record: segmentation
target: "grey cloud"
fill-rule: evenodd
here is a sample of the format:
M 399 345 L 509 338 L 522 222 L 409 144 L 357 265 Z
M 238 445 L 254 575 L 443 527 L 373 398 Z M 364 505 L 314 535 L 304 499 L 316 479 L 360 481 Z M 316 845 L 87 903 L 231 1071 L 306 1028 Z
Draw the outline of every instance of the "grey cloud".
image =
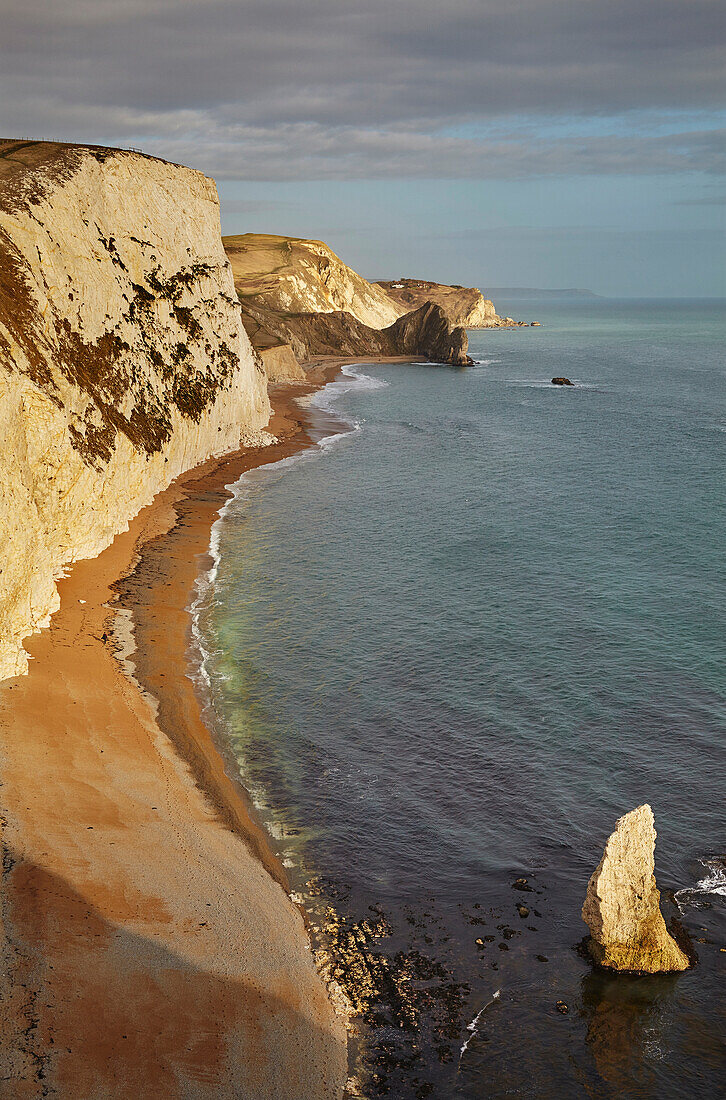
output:
M 143 109 L 174 106 L 192 108 L 234 103 L 245 121 L 299 121 L 305 119 L 353 124 L 430 117 L 481 117 L 523 111 L 608 111 L 650 106 L 711 106 L 724 100 L 723 56 L 718 46 L 724 20 L 719 0 L 522 0 L 508 5 L 496 0 L 395 0 L 193 0 L 180 5 L 177 0 L 72 0 L 50 5 L 24 0 L 5 0 L 0 51 L 2 77 L 57 93 L 62 99 L 109 103 Z
M 673 134 L 570 134 L 565 130 L 546 136 L 530 126 L 494 129 L 476 138 L 422 131 L 412 124 L 376 129 L 348 126 L 328 126 L 317 123 L 283 123 L 267 126 L 249 125 L 225 117 L 226 111 L 145 111 L 90 106 L 75 108 L 65 116 L 65 137 L 72 140 L 89 140 L 89 135 L 103 135 L 100 140 L 143 149 L 168 160 L 196 167 L 218 179 L 263 180 L 283 179 L 418 178 L 522 178 L 534 176 L 661 173 L 697 171 L 714 175 L 726 173 L 726 130 L 686 130 Z M 64 119 L 62 108 L 36 101 L 26 106 L 32 120 L 26 131 L 40 137 L 55 137 Z
M 719 170 L 722 162 L 713 133 L 692 131 L 669 138 L 589 135 L 546 141 L 536 134 L 491 134 L 492 126 L 517 125 L 517 117 L 604 116 L 644 110 L 711 110 L 724 102 L 724 69 L 718 43 L 724 19 L 720 0 L 448 0 L 191 0 L 73 0 L 43 5 L 35 0 L 4 0 L 0 50 L 0 97 L 4 132 L 134 144 L 142 140 L 158 154 L 191 162 L 220 177 L 265 178 L 419 175 L 455 176 L 608 171 Z M 465 124 L 479 124 L 489 135 L 476 140 L 441 135 Z
M 699 171 L 716 175 L 726 171 L 725 131 L 695 131 L 654 137 L 611 135 L 539 138 L 528 133 L 483 137 L 476 140 L 426 133 L 404 127 L 376 130 L 297 123 L 266 127 L 216 123 L 212 118 L 188 112 L 182 126 L 176 129 L 173 117 L 149 115 L 136 119 L 126 119 L 120 130 L 127 146 L 138 146 L 165 159 L 194 166 L 221 180 L 393 178 L 522 178 L 536 176 L 657 173 Z M 79 137 L 94 126 L 78 127 Z

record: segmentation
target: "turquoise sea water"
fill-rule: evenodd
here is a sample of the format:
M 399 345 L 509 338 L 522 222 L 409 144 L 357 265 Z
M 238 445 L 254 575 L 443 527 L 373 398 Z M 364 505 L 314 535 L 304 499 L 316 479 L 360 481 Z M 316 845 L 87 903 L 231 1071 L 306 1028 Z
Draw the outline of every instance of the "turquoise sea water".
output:
M 317 925 L 331 904 L 349 949 L 353 929 L 373 977 L 353 1066 L 364 1097 L 712 1097 L 723 1087 L 726 884 L 723 769 L 726 720 L 726 491 L 726 312 L 722 303 L 603 302 L 499 304 L 500 311 L 531 311 L 544 327 L 470 334 L 475 366 L 460 370 L 420 365 L 357 366 L 313 401 L 321 433 L 342 432 L 314 452 L 246 476 L 215 530 L 218 563 L 212 588 L 202 593 L 198 616 L 218 725 Z M 594 972 L 576 948 L 586 930 L 579 917 L 585 886 L 617 817 L 646 800 L 654 809 L 658 834 L 655 867 L 668 912 L 677 913 L 698 942 L 699 966 L 676 978 L 607 978 Z M 569 375 L 576 388 L 552 388 L 552 375 Z

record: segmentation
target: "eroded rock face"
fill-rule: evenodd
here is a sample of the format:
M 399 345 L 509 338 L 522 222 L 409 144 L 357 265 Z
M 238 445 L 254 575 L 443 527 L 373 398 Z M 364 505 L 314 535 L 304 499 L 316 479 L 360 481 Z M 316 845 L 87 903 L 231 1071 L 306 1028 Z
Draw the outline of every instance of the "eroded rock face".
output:
M 391 324 L 407 310 L 391 299 L 379 285 L 368 282 L 349 267 L 323 242 L 266 234 L 248 234 L 224 237 L 224 245 L 233 270 L 235 286 L 243 304 L 275 314 L 347 313 L 365 325 L 375 329 L 381 329 Z
M 418 309 L 402 317 L 386 330 L 397 350 L 394 354 L 426 355 L 431 361 L 446 363 L 453 365 L 469 365 L 472 361 L 468 355 L 468 337 L 465 328 L 452 326 L 447 315 L 441 306 L 433 302 L 427 302 Z
M 467 354 L 468 338 L 465 329 L 453 326 L 440 306 L 430 303 L 406 315 L 384 329 L 376 329 L 366 325 L 350 313 L 342 311 L 332 312 L 285 314 L 267 312 L 242 300 L 242 314 L 244 323 L 255 348 L 261 338 L 265 342 L 259 349 L 267 367 L 267 356 L 274 340 L 279 348 L 288 345 L 292 352 L 289 362 L 293 365 L 319 355 L 390 357 L 403 356 L 426 358 L 432 361 L 466 366 L 471 361 Z M 291 368 L 286 375 L 278 374 L 274 380 L 293 379 L 298 377 Z
M 144 505 L 182 471 L 245 442 L 263 442 L 269 411 L 265 377 L 243 327 L 231 270 L 221 243 L 218 200 L 214 182 L 198 172 L 125 151 L 50 143 L 0 141 L 0 594 L 0 679 L 24 672 L 28 664 L 21 640 L 45 625 L 59 604 L 55 581 L 69 563 L 98 554 Z
M 590 929 L 589 950 L 596 963 L 602 967 L 622 971 L 652 973 L 686 970 L 691 965 L 688 957 L 668 932 L 660 908 L 660 894 L 654 877 L 654 853 L 656 834 L 651 806 L 644 804 L 620 818 L 606 845 L 602 860 L 590 879 L 581 916 Z
M 235 287 L 241 304 L 243 322 L 254 348 L 260 353 L 271 381 L 298 380 L 305 375 L 299 364 L 317 355 L 369 355 L 379 357 L 410 355 L 456 365 L 468 364 L 468 339 L 462 326 L 483 327 L 503 323 L 478 290 L 407 281 L 413 289 L 408 295 L 386 290 L 398 284 L 371 284 L 346 265 L 323 243 L 257 233 L 224 238 L 224 245 L 234 273 Z

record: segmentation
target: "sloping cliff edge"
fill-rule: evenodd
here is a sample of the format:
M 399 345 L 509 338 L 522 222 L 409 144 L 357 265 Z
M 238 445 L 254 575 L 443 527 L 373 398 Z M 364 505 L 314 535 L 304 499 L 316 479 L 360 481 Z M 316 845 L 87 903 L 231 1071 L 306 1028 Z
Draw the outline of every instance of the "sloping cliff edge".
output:
M 304 379 L 305 373 L 301 365 L 313 357 L 330 355 L 383 357 L 420 356 L 438 362 L 461 366 L 469 363 L 468 338 L 461 322 L 451 315 L 457 296 L 453 292 L 446 302 L 420 297 L 414 305 L 400 304 L 378 284 L 368 282 L 345 264 L 324 242 L 264 234 L 249 233 L 224 238 L 223 243 L 231 264 L 244 324 L 252 342 L 261 357 L 270 381 Z
M 66 566 L 99 553 L 144 505 L 183 471 L 240 445 L 268 442 L 264 429 L 270 412 L 264 372 L 244 329 L 231 271 L 221 241 L 218 199 L 214 182 L 198 172 L 131 152 L 49 143 L 0 141 L 0 660 L 0 680 L 27 670 L 23 639 L 46 625 L 59 605 L 56 582 Z
M 502 327 L 511 327 L 511 321 L 499 317 L 491 300 L 485 299 L 478 288 L 467 288 L 462 286 L 440 284 L 423 280 L 402 278 L 394 281 L 380 281 L 375 285 L 379 287 L 402 309 L 408 311 L 415 310 L 428 301 L 434 302 L 442 307 L 453 324 L 469 328 Z

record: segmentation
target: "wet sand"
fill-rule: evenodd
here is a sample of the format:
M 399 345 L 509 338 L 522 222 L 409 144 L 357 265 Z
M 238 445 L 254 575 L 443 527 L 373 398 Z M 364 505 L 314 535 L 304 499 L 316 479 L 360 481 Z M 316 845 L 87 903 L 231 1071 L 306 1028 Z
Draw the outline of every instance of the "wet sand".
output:
M 302 915 L 286 894 L 284 872 L 205 725 L 188 669 L 189 607 L 195 579 L 208 560 L 209 529 L 228 493 L 223 489 L 247 469 L 278 460 L 311 443 L 307 414 L 293 400 L 334 376 L 341 360 L 329 360 L 311 371 L 311 384 L 275 388 L 272 431 L 282 442 L 267 448 L 234 454 L 189 471 L 158 496 L 99 557 L 78 563 L 60 585 L 61 605 L 49 628 L 28 641 L 30 675 L 0 684 L 3 871 L 0 984 L 0 1097 L 16 1100 L 55 1094 L 64 1100 L 210 1098 L 309 1100 L 342 1096 L 347 1066 L 345 1022 L 335 1013 L 315 967 Z

